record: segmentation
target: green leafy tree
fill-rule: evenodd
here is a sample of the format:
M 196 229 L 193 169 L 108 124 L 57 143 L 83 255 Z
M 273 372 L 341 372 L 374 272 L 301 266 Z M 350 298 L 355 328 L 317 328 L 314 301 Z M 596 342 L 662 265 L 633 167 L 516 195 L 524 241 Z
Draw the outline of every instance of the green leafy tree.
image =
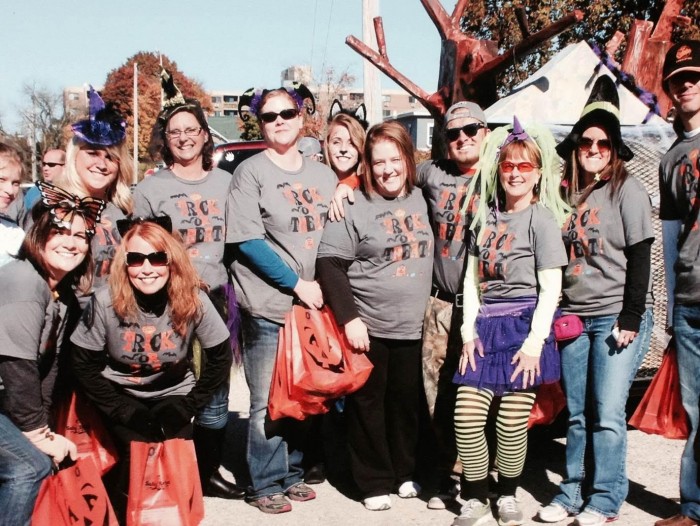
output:
M 165 68 L 173 75 L 175 83 L 186 98 L 195 98 L 200 102 L 205 112 L 211 111 L 211 102 L 200 83 L 188 77 L 178 69 L 177 64 L 166 56 L 151 52 L 139 52 L 128 59 L 124 64 L 113 70 L 108 74 L 102 94 L 104 101 L 113 103 L 126 119 L 127 123 L 127 140 L 130 148 L 133 148 L 133 127 L 134 123 L 133 106 L 133 91 L 134 63 L 138 64 L 138 99 L 139 121 L 139 160 L 143 159 L 147 153 L 152 131 L 161 108 L 160 59 Z

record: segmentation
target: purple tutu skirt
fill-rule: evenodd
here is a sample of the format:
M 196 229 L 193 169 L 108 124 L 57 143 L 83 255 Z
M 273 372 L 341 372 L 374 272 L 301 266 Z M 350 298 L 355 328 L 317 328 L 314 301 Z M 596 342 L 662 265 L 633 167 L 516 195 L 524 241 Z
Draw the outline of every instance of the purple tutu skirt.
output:
M 519 351 L 529 332 L 537 297 L 522 297 L 524 298 L 502 300 L 484 299 L 476 320 L 476 330 L 484 349 L 484 358 L 475 352 L 476 372 L 468 366 L 466 373 L 462 375 L 457 371 L 453 379 L 456 384 L 491 390 L 497 397 L 507 392 L 522 390 L 522 373 L 517 376 L 514 382 L 509 381 L 518 364 L 511 364 L 513 356 Z M 527 389 L 543 384 L 557 382 L 560 378 L 560 356 L 555 343 L 553 329 L 550 333 L 544 344 L 540 360 L 541 375 L 535 377 L 535 384 Z

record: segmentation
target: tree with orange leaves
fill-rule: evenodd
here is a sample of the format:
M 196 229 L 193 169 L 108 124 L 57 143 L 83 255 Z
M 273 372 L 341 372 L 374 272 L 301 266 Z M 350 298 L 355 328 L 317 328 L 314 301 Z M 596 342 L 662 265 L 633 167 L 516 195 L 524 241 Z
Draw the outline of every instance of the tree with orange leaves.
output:
M 113 70 L 108 74 L 102 94 L 103 100 L 113 103 L 126 119 L 128 128 L 127 133 L 127 139 L 130 148 L 133 148 L 133 126 L 134 122 L 133 107 L 133 91 L 134 63 L 138 64 L 138 68 L 139 152 L 139 159 L 146 158 L 152 130 L 161 107 L 160 61 L 162 57 L 162 65 L 173 75 L 175 83 L 186 98 L 194 98 L 200 101 L 205 113 L 211 110 L 211 102 L 200 83 L 188 77 L 178 69 L 177 64 L 166 56 L 151 52 L 140 52 L 127 59 L 124 64 Z

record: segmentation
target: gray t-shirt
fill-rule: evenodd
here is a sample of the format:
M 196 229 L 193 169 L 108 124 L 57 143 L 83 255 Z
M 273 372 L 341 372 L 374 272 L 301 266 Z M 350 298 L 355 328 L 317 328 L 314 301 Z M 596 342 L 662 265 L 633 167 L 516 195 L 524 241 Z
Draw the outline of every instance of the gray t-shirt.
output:
M 179 232 L 187 248 L 190 257 L 202 280 L 212 289 L 219 287 L 227 282 L 227 274 L 223 264 L 225 237 L 225 202 L 231 180 L 230 174 L 218 168 L 215 168 L 203 178 L 195 181 L 186 180 L 178 177 L 169 169 L 160 170 L 137 185 L 134 191 L 134 215 L 146 217 L 166 214 L 171 217 L 174 230 Z
M 93 290 L 99 288 L 107 283 L 111 264 L 117 247 L 121 241 L 121 237 L 117 229 L 116 222 L 126 217 L 123 211 L 111 202 L 108 202 L 101 215 L 100 222 L 96 224 L 95 233 L 92 239 L 91 244 L 92 253 L 95 264 L 95 273 L 93 283 Z
M 319 250 L 319 257 L 337 257 L 352 261 L 347 274 L 360 317 L 367 327 L 370 336 L 395 339 L 420 339 L 425 309 L 430 292 L 433 257 L 433 236 L 428 219 L 427 205 L 419 189 L 415 190 L 404 198 L 386 199 L 375 194 L 371 199 L 361 192 L 356 192 L 355 204 L 348 204 L 344 221 L 329 223 L 326 227 Z
M 227 242 L 238 243 L 255 239 L 264 239 L 270 247 L 303 280 L 313 280 L 315 276 L 315 263 L 318 247 L 328 215 L 328 206 L 337 183 L 336 175 L 327 166 L 304 158 L 301 170 L 293 172 L 283 170 L 271 161 L 264 151 L 241 163 L 234 173 L 226 206 L 227 218 Z M 280 289 L 262 276 L 249 262 L 236 260 L 232 269 L 237 298 L 241 309 L 256 317 L 260 317 L 283 324 L 285 314 L 291 310 L 293 297 L 292 291 Z
M 64 338 L 67 306 L 52 294 L 47 283 L 30 262 L 23 260 L 14 260 L 0 268 L 0 321 L 0 355 L 27 360 L 36 360 L 41 371 L 51 366 L 47 361 L 52 361 L 60 349 Z
M 521 211 L 512 213 L 497 212 L 493 206 L 490 210 L 483 237 L 477 248 L 473 248 L 472 253 L 479 258 L 479 280 L 482 297 L 499 299 L 506 298 L 514 299 L 524 296 L 536 296 L 538 292 L 537 287 L 537 271 L 546 269 L 562 267 L 567 264 L 567 258 L 559 227 L 552 213 L 541 204 L 535 203 Z M 475 233 L 474 240 L 479 235 Z M 471 246 L 476 247 L 475 241 Z
M 584 203 L 580 204 L 562 226 L 563 240 L 567 249 L 569 262 L 564 272 L 562 310 L 566 313 L 582 315 L 618 315 L 622 310 L 627 263 L 624 248 L 654 238 L 652 225 L 650 199 L 643 185 L 635 177 L 629 176 L 611 199 L 610 185 L 606 184 L 592 191 Z M 649 279 L 646 306 L 650 308 L 653 304 L 651 278 Z
M 465 258 L 468 248 L 469 232 L 464 215 L 459 212 L 463 206 L 471 177 L 462 175 L 454 161 L 453 160 L 426 161 L 417 166 L 417 185 L 423 189 L 423 193 L 429 205 L 430 217 L 435 239 L 433 282 L 440 290 L 454 294 L 460 292 L 463 281 L 463 270 Z
M 700 134 L 693 137 L 678 140 L 661 160 L 659 177 L 660 199 L 660 220 L 678 220 L 682 222 L 681 232 L 686 231 L 686 222 L 691 212 L 694 200 L 699 198 L 700 170 Z M 679 249 L 678 258 L 674 268 L 676 276 L 675 295 L 675 303 L 682 304 L 700 303 L 700 229 L 697 217 L 684 243 Z
M 203 307 L 200 319 L 189 326 L 185 339 L 181 337 L 173 330 L 168 308 L 161 316 L 138 311 L 138 319 L 135 323 L 127 322 L 118 318 L 113 308 L 109 287 L 104 287 L 96 292 L 71 337 L 73 343 L 83 348 L 98 352 L 108 352 L 107 365 L 101 375 L 121 387 L 127 393 L 137 398 L 148 399 L 158 399 L 168 396 L 187 395 L 195 384 L 188 352 L 194 335 L 198 338 L 203 348 L 215 347 L 230 337 L 225 324 L 203 291 L 198 292 Z

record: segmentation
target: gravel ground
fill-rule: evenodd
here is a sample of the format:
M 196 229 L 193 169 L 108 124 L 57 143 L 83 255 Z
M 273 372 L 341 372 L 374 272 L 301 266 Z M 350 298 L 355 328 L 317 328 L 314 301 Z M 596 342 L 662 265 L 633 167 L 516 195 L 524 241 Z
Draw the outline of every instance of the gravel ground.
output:
M 351 498 L 353 493 L 336 484 L 341 490 L 327 483 L 315 486 L 318 496 L 317 500 L 294 504 L 293 512 L 274 516 L 264 514 L 244 502 L 205 498 L 206 517 L 202 524 L 206 526 L 291 525 L 308 526 L 319 525 L 348 526 L 429 525 L 440 524 L 449 526 L 460 510 L 427 510 L 426 501 L 420 498 L 403 500 L 392 494 L 392 510 L 381 512 L 370 512 L 365 510 L 361 503 Z M 629 494 L 616 524 L 623 526 L 652 525 L 659 518 L 664 518 L 677 513 L 679 496 L 678 481 L 679 461 L 684 442 L 645 434 L 631 429 L 628 434 L 629 448 L 628 454 Z M 534 518 L 541 503 L 547 504 L 555 494 L 564 469 L 564 441 L 542 430 L 531 434 L 529 452 L 521 488 L 517 496 L 526 518 L 525 524 L 541 524 Z M 248 395 L 241 371 L 236 371 L 232 378 L 229 429 L 229 452 L 223 464 L 241 481 L 246 479 L 244 439 L 247 420 Z M 573 524 L 571 518 L 556 524 L 561 526 Z

